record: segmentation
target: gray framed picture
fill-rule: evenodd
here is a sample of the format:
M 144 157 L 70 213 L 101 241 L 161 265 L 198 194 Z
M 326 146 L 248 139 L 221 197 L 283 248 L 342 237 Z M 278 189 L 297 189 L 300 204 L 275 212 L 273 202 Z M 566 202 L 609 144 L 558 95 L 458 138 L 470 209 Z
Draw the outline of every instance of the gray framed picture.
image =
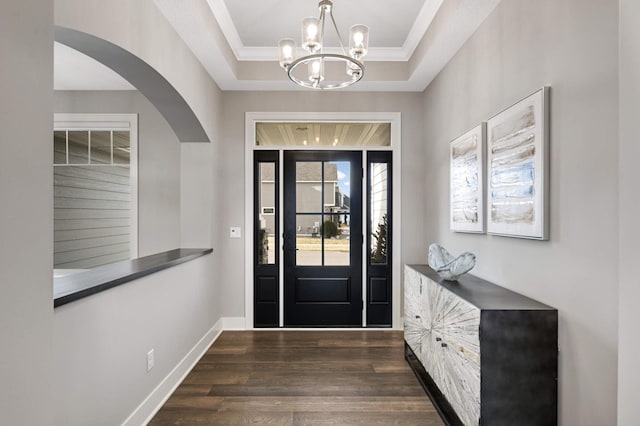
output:
M 483 203 L 484 197 L 484 167 L 485 123 L 482 123 L 450 142 L 450 230 L 458 232 L 484 233 L 484 207 Z
M 549 87 L 544 87 L 489 119 L 487 123 L 487 233 L 514 237 L 544 240 L 548 239 L 548 202 L 549 112 Z

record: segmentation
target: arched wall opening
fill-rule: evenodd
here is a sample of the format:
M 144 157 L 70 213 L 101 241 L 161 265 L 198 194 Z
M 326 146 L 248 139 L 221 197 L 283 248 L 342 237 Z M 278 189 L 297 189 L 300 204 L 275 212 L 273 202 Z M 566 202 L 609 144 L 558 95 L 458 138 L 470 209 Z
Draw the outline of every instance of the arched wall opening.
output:
M 128 51 L 112 43 L 98 37 L 83 32 L 60 26 L 55 26 L 54 37 L 56 41 L 72 48 L 94 59 L 108 67 L 120 75 L 129 82 L 157 108 L 167 121 L 181 142 L 211 142 L 198 118 L 182 96 L 163 76 L 147 63 Z

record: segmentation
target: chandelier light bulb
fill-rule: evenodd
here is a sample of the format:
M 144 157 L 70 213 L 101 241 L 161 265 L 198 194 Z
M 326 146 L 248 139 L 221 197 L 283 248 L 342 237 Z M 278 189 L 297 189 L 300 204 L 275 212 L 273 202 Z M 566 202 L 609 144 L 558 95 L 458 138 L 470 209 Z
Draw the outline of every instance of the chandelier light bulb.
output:
M 355 46 L 362 46 L 362 44 L 364 37 L 362 33 L 360 32 L 356 32 L 353 37 Z
M 315 39 L 317 35 L 317 26 L 314 24 L 312 24 L 308 26 L 306 30 L 307 34 L 307 39 Z
M 307 52 L 314 53 L 318 51 L 322 48 L 321 40 L 319 36 L 319 32 L 320 24 L 319 19 L 314 17 L 308 17 L 303 20 L 302 25 L 302 46 Z
M 310 62 L 308 68 L 309 80 L 315 85 L 319 84 L 324 78 L 324 64 L 322 60 L 318 59 Z
M 287 69 L 294 60 L 295 52 L 295 41 L 289 38 L 285 38 L 280 40 L 278 46 L 279 44 L 279 50 L 280 58 L 279 63 L 282 68 Z
M 359 59 L 365 56 L 368 50 L 369 30 L 367 26 L 363 25 L 353 25 L 350 30 L 350 34 L 349 51 L 352 57 Z

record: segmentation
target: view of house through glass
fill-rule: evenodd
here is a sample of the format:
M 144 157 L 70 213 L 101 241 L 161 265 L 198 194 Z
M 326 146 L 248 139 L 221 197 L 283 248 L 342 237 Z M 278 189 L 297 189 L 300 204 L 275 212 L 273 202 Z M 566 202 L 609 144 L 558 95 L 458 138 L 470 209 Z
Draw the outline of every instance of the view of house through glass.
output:
M 296 162 L 296 264 L 300 266 L 323 265 L 328 266 L 349 265 L 350 247 L 350 207 L 349 188 L 351 175 L 349 162 L 331 161 L 319 161 L 315 162 Z

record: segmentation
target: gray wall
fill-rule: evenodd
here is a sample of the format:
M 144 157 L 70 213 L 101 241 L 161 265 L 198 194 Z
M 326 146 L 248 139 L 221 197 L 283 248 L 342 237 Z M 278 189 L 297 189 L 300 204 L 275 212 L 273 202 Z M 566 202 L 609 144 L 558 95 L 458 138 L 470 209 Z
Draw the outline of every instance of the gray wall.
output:
M 54 321 L 55 407 L 54 425 L 121 424 L 171 371 L 220 318 L 219 287 L 214 279 L 216 259 L 214 254 L 56 309 Z M 201 197 L 202 188 L 211 188 L 213 179 L 197 171 L 211 169 L 216 161 L 212 156 L 211 144 L 181 144 L 165 120 L 148 100 L 136 91 L 108 92 L 94 92 L 69 91 L 55 93 L 55 112 L 76 113 L 138 113 L 138 205 L 139 255 L 143 256 L 179 247 L 183 239 L 181 228 L 192 228 L 193 224 L 182 224 L 183 188 L 195 202 L 208 204 L 207 197 Z M 146 352 L 155 348 L 156 366 L 150 373 L 146 372 Z M 191 246 L 211 247 L 211 239 L 207 232 L 199 229 L 205 237 Z M 188 168 L 187 179 L 199 179 L 202 185 L 186 185 L 181 167 Z M 197 154 L 183 155 L 184 145 L 194 149 Z M 191 215 L 200 216 L 208 209 L 197 208 Z
M 223 92 L 224 111 L 222 117 L 223 127 L 219 146 L 221 162 L 214 179 L 221 184 L 217 206 L 220 220 L 216 225 L 225 232 L 220 240 L 220 261 L 222 265 L 229 265 L 222 270 L 221 281 L 225 283 L 221 296 L 225 302 L 222 316 L 244 317 L 244 276 L 245 272 L 244 239 L 228 239 L 226 230 L 231 226 L 243 226 L 245 210 L 244 196 L 245 112 L 402 112 L 402 182 L 403 186 L 402 225 L 402 263 L 426 262 L 426 249 L 423 228 L 422 212 L 425 196 L 423 181 L 423 170 L 424 146 L 422 142 L 422 95 L 415 93 L 369 93 L 351 92 L 319 93 L 307 91 L 302 93 L 278 92 Z
M 640 299 L 640 288 L 638 284 L 640 273 L 640 265 L 637 260 L 640 256 L 640 229 L 637 225 L 640 206 L 640 192 L 638 188 L 638 161 L 640 154 L 637 126 L 640 109 L 640 3 L 636 0 L 620 0 L 620 7 L 620 138 L 619 161 L 619 263 L 620 267 L 619 286 L 619 350 L 618 425 L 629 425 L 637 423 L 640 418 L 640 405 L 638 401 L 640 370 L 637 366 L 640 352 L 640 340 L 638 336 L 638 326 L 640 322 L 640 311 L 637 306 Z
M 53 3 L 36 0 L 0 2 L 0 119 L 2 153 L 0 157 L 0 196 L 2 200 L 0 211 L 0 394 L 0 423 L 15 425 L 50 425 L 53 409 L 52 397 L 52 282 L 53 176 L 51 140 L 53 123 L 52 110 L 53 60 L 52 55 Z
M 617 292 L 617 226 L 618 106 L 617 5 L 609 0 L 590 0 L 587 6 L 583 0 L 503 0 L 486 21 L 427 89 L 424 96 L 425 187 L 429 189 L 423 221 L 426 225 L 427 242 L 439 242 L 456 254 L 469 249 L 478 256 L 474 274 L 558 308 L 560 317 L 560 418 L 563 425 L 611 425 L 616 423 L 618 297 Z M 453 233 L 448 230 L 448 141 L 544 85 L 551 85 L 550 241 L 544 242 L 493 236 Z
M 54 343 L 54 392 L 52 396 L 56 408 L 53 424 L 61 426 L 104 426 L 121 425 L 157 386 L 167 387 L 163 381 L 177 366 L 180 373 L 186 373 L 183 359 L 220 318 L 215 285 L 211 285 L 210 277 L 214 272 L 212 254 L 192 261 L 170 268 L 102 293 L 56 308 L 53 333 Z M 167 396 L 154 394 L 150 402 L 142 411 L 145 415 L 138 415 L 131 425 L 139 424 L 150 414 L 148 410 L 161 402 L 158 397 Z M 146 372 L 146 354 L 151 348 L 155 353 L 155 368 Z
M 175 248 L 180 246 L 180 144 L 175 134 L 166 121 L 153 105 L 137 91 L 95 91 L 91 92 L 81 91 L 56 91 L 54 98 L 54 112 L 59 113 L 138 113 L 138 249 L 139 257 Z
M 177 365 L 221 318 L 217 250 L 213 255 L 162 272 L 57 309 L 54 322 L 56 375 L 56 393 L 49 396 L 56 401 L 55 424 L 95 424 L 96 418 L 107 424 L 120 424 L 139 403 L 146 403 L 143 412 L 161 402 L 156 393 L 148 400 L 144 400 L 158 385 L 161 393 L 173 384 L 175 373 L 163 382 Z M 169 138 L 175 137 L 162 119 L 146 127 L 142 114 L 139 125 L 141 145 L 145 141 L 156 142 L 140 148 L 139 211 L 140 255 L 180 246 L 215 247 L 210 225 L 216 222 L 212 201 L 217 193 L 212 177 L 218 161 L 216 144 L 169 143 Z M 142 59 L 162 75 L 180 92 L 199 119 L 211 140 L 217 142 L 222 97 L 218 88 L 199 62 L 151 1 L 55 0 L 55 24 L 92 34 L 116 44 Z M 116 99 L 104 100 L 112 94 L 87 94 L 74 108 L 75 99 L 58 97 L 56 111 L 86 111 L 91 104 L 96 112 L 108 112 L 103 103 L 122 112 L 132 111 L 143 114 L 149 107 L 139 95 L 123 100 L 120 94 L 115 94 Z M 146 352 L 152 347 L 156 348 L 156 368 L 147 374 L 145 370 Z M 144 418 L 136 416 L 130 424 L 141 424 Z M 136 25 L 122 25 L 122 17 Z

